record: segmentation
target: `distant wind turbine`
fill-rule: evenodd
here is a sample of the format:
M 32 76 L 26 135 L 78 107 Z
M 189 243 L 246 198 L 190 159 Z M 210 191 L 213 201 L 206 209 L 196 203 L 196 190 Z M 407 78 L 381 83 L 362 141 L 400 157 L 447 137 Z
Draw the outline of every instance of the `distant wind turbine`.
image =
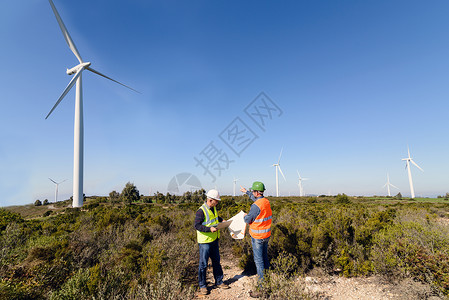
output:
M 389 179 L 389 175 L 387 172 L 387 181 L 385 185 L 382 187 L 387 187 L 388 195 L 389 196 L 391 196 L 390 190 L 390 186 L 395 188 L 399 190 L 399 188 L 394 185 L 390 183 Z
M 84 62 L 62 20 L 52 0 L 48 0 L 51 6 L 63 35 L 69 47 L 79 61 L 79 64 L 72 68 L 66 70 L 68 75 L 74 75 L 73 77 L 45 119 L 47 119 L 57 106 L 76 83 L 75 119 L 74 126 L 74 155 L 73 190 L 73 207 L 81 207 L 83 204 L 83 145 L 84 141 L 83 136 L 84 129 L 83 124 L 82 77 L 82 72 L 86 69 L 96 74 L 106 78 L 130 89 L 137 91 L 95 70 L 90 67 L 91 63 L 89 62 Z
M 60 182 L 59 183 L 55 181 L 50 178 L 48 179 L 53 182 L 56 185 L 55 190 L 55 203 L 57 202 L 58 190 L 58 188 L 59 184 L 60 184 L 66 181 L 67 179 Z
M 233 182 L 233 195 L 235 198 L 236 194 L 236 182 L 240 179 L 235 179 L 234 177 Z
M 299 171 L 297 169 L 298 179 L 299 180 L 298 184 L 300 191 L 300 196 L 305 196 L 305 195 L 302 183 L 303 180 L 308 180 L 308 178 L 302 178 L 300 175 Z
M 424 172 L 424 170 L 414 162 L 410 155 L 410 152 L 408 147 L 408 157 L 401 160 L 406 161 L 406 167 L 408 171 L 408 175 L 410 187 L 411 193 L 411 198 L 415 198 L 415 196 L 413 184 L 412 177 L 411 173 L 410 162 L 413 164 L 422 171 Z
M 272 165 L 273 166 L 277 169 L 275 169 L 276 177 L 276 196 L 279 197 L 279 188 L 278 171 L 279 171 L 284 179 L 286 181 L 285 177 L 280 167 L 280 161 L 283 150 L 283 148 L 282 147 L 280 154 L 278 161 L 278 162 Z

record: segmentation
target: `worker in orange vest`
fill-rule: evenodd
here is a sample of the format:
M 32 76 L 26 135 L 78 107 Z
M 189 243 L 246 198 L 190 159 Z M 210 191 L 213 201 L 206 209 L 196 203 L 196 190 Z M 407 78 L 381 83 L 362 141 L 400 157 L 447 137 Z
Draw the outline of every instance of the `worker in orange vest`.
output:
M 263 194 L 265 190 L 265 185 L 261 182 L 257 181 L 253 183 L 252 187 L 249 192 L 245 188 L 241 187 L 242 192 L 247 194 L 254 203 L 251 205 L 249 213 L 244 216 L 245 223 L 249 224 L 249 232 L 251 236 L 254 260 L 259 278 L 259 283 L 264 279 L 264 271 L 270 267 L 268 255 L 268 242 L 271 235 L 272 212 L 269 201 Z M 259 292 L 251 292 L 250 296 L 257 298 L 261 296 Z

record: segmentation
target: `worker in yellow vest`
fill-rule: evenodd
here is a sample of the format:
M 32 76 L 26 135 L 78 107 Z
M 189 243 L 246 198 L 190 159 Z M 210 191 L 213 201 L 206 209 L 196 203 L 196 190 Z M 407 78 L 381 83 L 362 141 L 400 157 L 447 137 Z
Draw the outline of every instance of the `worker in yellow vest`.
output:
M 215 207 L 221 199 L 218 191 L 212 188 L 206 195 L 207 198 L 205 203 L 198 209 L 196 213 L 194 226 L 197 231 L 197 239 L 199 246 L 199 269 L 198 276 L 200 292 L 201 294 L 206 295 L 209 293 L 206 282 L 206 275 L 208 259 L 211 258 L 213 270 L 213 274 L 215 281 L 215 285 L 226 290 L 229 286 L 223 282 L 223 271 L 220 263 L 219 244 L 220 231 L 215 226 L 224 220 L 219 216 Z
M 245 188 L 241 187 L 241 191 L 249 196 L 254 203 L 251 205 L 249 213 L 244 216 L 244 222 L 249 224 L 249 232 L 251 236 L 254 260 L 259 278 L 259 285 L 264 277 L 264 271 L 270 268 L 270 264 L 268 254 L 268 242 L 271 235 L 272 212 L 269 200 L 264 197 L 265 185 L 261 182 L 257 181 L 253 183 L 252 187 L 249 192 Z M 262 295 L 256 291 L 251 291 L 250 296 L 258 298 Z

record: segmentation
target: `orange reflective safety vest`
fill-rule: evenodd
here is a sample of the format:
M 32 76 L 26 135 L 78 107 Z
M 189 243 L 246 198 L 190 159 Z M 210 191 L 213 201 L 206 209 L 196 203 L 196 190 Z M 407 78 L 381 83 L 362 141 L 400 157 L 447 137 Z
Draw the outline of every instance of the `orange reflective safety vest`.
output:
M 250 234 L 253 238 L 258 239 L 264 239 L 270 237 L 271 235 L 272 211 L 268 199 L 264 198 L 260 198 L 253 203 L 258 206 L 260 210 L 260 213 L 254 221 L 250 224 L 249 229 Z

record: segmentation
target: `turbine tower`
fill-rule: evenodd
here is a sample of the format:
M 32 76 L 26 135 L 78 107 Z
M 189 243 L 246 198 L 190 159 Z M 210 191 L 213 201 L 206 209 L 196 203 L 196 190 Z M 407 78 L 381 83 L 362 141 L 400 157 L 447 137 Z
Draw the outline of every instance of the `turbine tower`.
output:
M 408 175 L 410 187 L 411 193 L 411 198 L 415 198 L 415 196 L 413 184 L 412 177 L 411 173 L 410 162 L 413 164 L 422 171 L 424 172 L 424 170 L 415 163 L 411 157 L 410 154 L 409 147 L 408 150 L 408 157 L 401 160 L 406 161 L 406 167 L 408 171 Z
M 280 172 L 285 181 L 286 181 L 285 177 L 280 167 L 280 161 L 283 149 L 282 147 L 280 154 L 278 161 L 278 162 L 272 165 L 273 166 L 277 169 L 275 169 L 276 177 L 276 196 L 279 197 L 279 184 L 278 171 Z
M 236 194 L 236 182 L 240 179 L 235 179 L 234 177 L 233 182 L 233 195 L 235 198 Z
M 53 182 L 56 185 L 55 190 L 55 203 L 57 202 L 58 188 L 59 184 L 60 184 L 66 181 L 67 179 L 60 182 L 59 183 L 55 181 L 50 178 L 48 179 Z
M 390 183 L 389 179 L 389 175 L 387 172 L 387 181 L 385 185 L 382 187 L 387 187 L 388 195 L 389 196 L 391 196 L 390 190 L 390 186 L 395 188 L 399 190 L 399 188 L 394 185 Z
M 76 83 L 75 119 L 74 124 L 74 160 L 73 183 L 73 200 L 72 207 L 81 207 L 83 204 L 83 149 L 84 142 L 83 133 L 84 135 L 83 118 L 82 79 L 82 71 L 87 70 L 106 78 L 130 89 L 137 91 L 91 68 L 91 62 L 84 62 L 62 20 L 52 0 L 48 0 L 56 18 L 63 35 L 69 47 L 79 61 L 79 64 L 72 68 L 66 70 L 68 75 L 74 75 L 73 77 L 45 119 L 47 119 L 57 106 Z
M 299 180 L 298 184 L 300 191 L 300 196 L 305 196 L 305 195 L 302 183 L 303 180 L 308 180 L 308 178 L 302 178 L 300 175 L 299 171 L 297 169 L 298 179 Z

